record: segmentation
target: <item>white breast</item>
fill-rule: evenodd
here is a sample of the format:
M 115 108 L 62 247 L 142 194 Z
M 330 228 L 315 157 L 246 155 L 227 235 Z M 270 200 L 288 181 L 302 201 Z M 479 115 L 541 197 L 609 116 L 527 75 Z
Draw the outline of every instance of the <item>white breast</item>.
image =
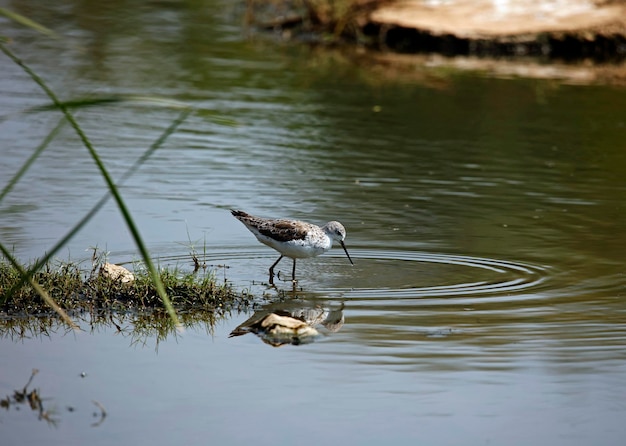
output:
M 320 237 L 312 237 L 308 236 L 303 240 L 295 240 L 284 242 L 277 241 L 259 233 L 258 240 L 271 247 L 287 257 L 294 258 L 307 258 L 317 256 L 329 250 L 332 246 L 332 240 L 326 236 Z

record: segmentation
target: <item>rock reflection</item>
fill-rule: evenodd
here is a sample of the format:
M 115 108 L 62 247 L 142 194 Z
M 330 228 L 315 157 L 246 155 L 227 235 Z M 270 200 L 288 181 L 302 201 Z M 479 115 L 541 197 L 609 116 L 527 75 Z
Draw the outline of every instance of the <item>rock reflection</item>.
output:
M 318 339 L 321 335 L 317 328 L 321 326 L 329 332 L 338 332 L 344 324 L 343 302 L 338 309 L 325 308 L 319 305 L 300 301 L 272 303 L 256 313 L 237 327 L 230 333 L 229 337 L 240 336 L 249 333 L 254 333 L 265 343 L 275 347 L 286 345 L 299 345 L 311 343 Z

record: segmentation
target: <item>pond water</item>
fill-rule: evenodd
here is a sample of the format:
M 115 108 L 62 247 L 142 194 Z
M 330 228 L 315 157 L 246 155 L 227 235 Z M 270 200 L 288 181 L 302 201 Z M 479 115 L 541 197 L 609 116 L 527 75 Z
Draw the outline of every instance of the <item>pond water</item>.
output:
M 187 266 L 192 244 L 223 279 L 256 296 L 258 312 L 276 308 L 324 314 L 315 343 L 274 348 L 253 334 L 228 336 L 254 312 L 232 313 L 215 324 L 191 324 L 183 334 L 135 333 L 132 319 L 92 327 L 86 315 L 79 320 L 83 332 L 69 332 L 59 323 L 24 333 L 4 329 L 0 343 L 0 398 L 24 387 L 34 368 L 39 370 L 29 388 L 37 388 L 57 422 L 49 423 L 25 406 L 0 407 L 2 444 L 218 444 L 316 444 L 321 441 L 336 444 L 454 444 L 619 445 L 626 436 L 626 180 L 626 89 L 615 87 L 565 84 L 555 80 L 502 79 L 476 73 L 419 66 L 407 73 L 363 63 L 359 51 L 321 49 L 247 34 L 242 24 L 243 8 L 221 1 L 86 4 L 67 0 L 53 3 L 0 1 L 0 6 L 18 11 L 54 29 L 63 37 L 53 40 L 4 20 L 2 33 L 14 39 L 9 48 L 41 75 L 62 99 L 117 95 L 166 98 L 213 111 L 236 124 L 221 123 L 205 112 L 191 114 L 165 143 L 122 187 L 123 196 L 151 252 L 160 263 Z M 67 125 L 0 205 L 0 240 L 25 262 L 49 250 L 98 200 L 106 188 L 90 156 Z M 180 114 L 170 104 L 137 100 L 75 109 L 76 118 L 117 179 Z M 347 228 L 346 244 L 355 264 L 351 266 L 339 247 L 316 259 L 298 261 L 298 287 L 278 280 L 277 289 L 267 286 L 267 270 L 277 257 L 229 214 L 232 207 L 266 217 L 291 217 L 319 223 L 337 219 Z M 3 186 L 60 120 L 58 112 L 23 112 L 49 101 L 34 82 L 5 56 L 0 59 L 0 177 Z M 108 252 L 111 262 L 128 262 L 140 257 L 115 205 L 111 202 L 57 254 L 60 259 L 85 260 L 94 246 Z M 278 267 L 288 276 L 292 263 L 285 259 Z

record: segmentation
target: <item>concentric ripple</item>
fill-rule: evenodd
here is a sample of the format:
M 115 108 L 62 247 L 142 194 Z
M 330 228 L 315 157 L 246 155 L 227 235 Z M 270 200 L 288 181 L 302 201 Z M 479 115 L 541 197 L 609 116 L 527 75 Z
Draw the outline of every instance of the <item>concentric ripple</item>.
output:
M 476 295 L 486 296 L 496 294 L 505 296 L 511 299 L 523 292 L 529 291 L 544 283 L 548 279 L 547 267 L 521 262 L 461 255 L 420 252 L 388 251 L 371 250 L 358 252 L 359 258 L 374 261 L 393 269 L 401 268 L 400 275 L 404 274 L 410 279 L 403 285 L 394 280 L 394 287 L 385 287 L 384 280 L 380 279 L 380 287 L 353 287 L 350 292 L 351 297 L 365 298 L 379 296 L 382 290 L 388 295 L 398 298 L 418 298 L 444 296 L 457 297 Z
M 524 262 L 454 254 L 378 249 L 350 249 L 351 254 L 355 262 L 354 268 L 349 264 L 341 252 L 333 251 L 317 258 L 299 261 L 297 269 L 298 287 L 305 291 L 349 298 L 377 299 L 383 296 L 387 299 L 418 299 L 434 297 L 455 297 L 471 296 L 473 300 L 498 296 L 505 300 L 516 300 L 536 290 L 549 279 L 548 268 Z M 224 276 L 237 285 L 249 286 L 252 281 L 259 284 L 267 280 L 267 270 L 276 258 L 273 251 L 261 248 L 243 251 L 236 249 L 219 252 L 213 251 L 203 259 L 212 268 L 227 267 Z M 291 261 L 285 258 L 278 268 L 289 275 L 291 271 Z M 290 281 L 284 283 L 284 287 L 289 287 Z

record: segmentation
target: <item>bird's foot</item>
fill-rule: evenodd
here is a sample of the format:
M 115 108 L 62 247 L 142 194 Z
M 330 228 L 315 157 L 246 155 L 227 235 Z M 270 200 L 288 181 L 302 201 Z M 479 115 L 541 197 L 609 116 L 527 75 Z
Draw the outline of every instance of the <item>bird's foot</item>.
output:
M 298 283 L 298 280 L 294 277 L 290 278 L 292 279 L 282 278 L 281 275 L 280 270 L 277 274 L 277 279 L 284 282 L 291 282 L 295 285 L 294 286 Z M 273 284 L 273 281 L 274 273 L 270 274 L 270 284 Z

